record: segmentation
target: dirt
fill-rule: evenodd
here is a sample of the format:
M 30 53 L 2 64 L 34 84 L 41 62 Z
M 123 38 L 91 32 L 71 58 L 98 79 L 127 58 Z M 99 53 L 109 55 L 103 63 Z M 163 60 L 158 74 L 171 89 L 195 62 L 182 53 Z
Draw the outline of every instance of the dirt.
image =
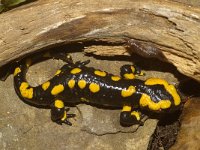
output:
M 172 114 L 166 119 L 167 118 L 162 119 L 159 121 L 155 131 L 153 135 L 152 134 L 152 138 L 149 143 L 148 150 L 167 150 L 172 146 L 173 146 L 176 140 L 180 127 L 181 123 L 179 118 L 181 113 L 179 112 Z

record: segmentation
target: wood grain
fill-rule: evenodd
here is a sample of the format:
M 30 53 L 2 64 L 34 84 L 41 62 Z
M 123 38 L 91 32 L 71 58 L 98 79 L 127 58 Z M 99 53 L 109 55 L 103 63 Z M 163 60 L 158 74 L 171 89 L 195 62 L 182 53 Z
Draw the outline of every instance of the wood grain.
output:
M 95 45 L 86 48 L 86 52 L 94 53 L 98 55 L 104 55 L 108 56 L 119 55 L 128 55 L 128 50 L 125 44 L 126 40 L 133 39 L 145 44 L 150 44 L 160 50 L 168 62 L 174 64 L 180 72 L 199 81 L 200 81 L 200 11 L 200 7 L 190 6 L 184 3 L 170 1 L 152 0 L 134 0 L 136 1 L 128 0 L 119 1 L 105 0 L 98 1 L 94 0 L 64 0 L 38 0 L 38 1 L 25 5 L 4 13 L 0 15 L 0 66 L 4 65 L 22 56 L 50 47 L 55 47 L 59 45 L 71 43 L 91 41 L 104 41 L 108 44 L 95 47 Z M 116 50 L 112 50 L 113 43 L 118 44 Z M 110 48 L 108 43 L 112 43 Z M 130 50 L 134 53 L 134 48 Z

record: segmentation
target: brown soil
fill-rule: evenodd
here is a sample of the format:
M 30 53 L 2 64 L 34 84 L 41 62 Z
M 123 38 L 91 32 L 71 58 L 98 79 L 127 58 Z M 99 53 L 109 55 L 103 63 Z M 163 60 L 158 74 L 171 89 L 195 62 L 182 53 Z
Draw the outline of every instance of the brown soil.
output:
M 179 118 L 181 113 L 179 112 L 175 112 L 177 113 L 170 114 L 167 118 L 169 119 L 166 119 L 166 117 L 162 117 L 165 119 L 161 119 L 158 123 L 158 125 L 149 143 L 148 150 L 167 150 L 175 143 L 180 127 L 180 120 Z

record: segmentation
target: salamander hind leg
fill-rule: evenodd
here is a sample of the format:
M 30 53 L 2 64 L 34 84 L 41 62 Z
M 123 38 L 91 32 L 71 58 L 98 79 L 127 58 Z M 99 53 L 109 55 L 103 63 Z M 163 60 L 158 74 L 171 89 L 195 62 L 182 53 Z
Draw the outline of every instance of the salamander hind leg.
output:
M 64 105 L 64 102 L 62 100 L 56 99 L 52 105 L 51 106 L 51 117 L 52 121 L 57 123 L 60 124 L 64 123 L 71 126 L 73 124 L 67 119 L 75 117 L 77 115 L 73 114 L 67 114 L 67 113 L 69 110 L 69 108 L 66 109 Z
M 143 114 L 139 111 L 137 110 L 133 110 L 131 106 L 123 106 L 122 112 L 120 114 L 120 124 L 123 126 L 130 126 L 136 124 L 143 125 L 142 118 L 143 118 Z
M 125 78 L 126 79 L 134 79 L 136 75 L 137 76 L 144 76 L 145 75 L 143 71 L 141 71 L 141 69 L 135 65 L 123 65 L 122 67 L 121 65 L 120 72 L 121 77 Z

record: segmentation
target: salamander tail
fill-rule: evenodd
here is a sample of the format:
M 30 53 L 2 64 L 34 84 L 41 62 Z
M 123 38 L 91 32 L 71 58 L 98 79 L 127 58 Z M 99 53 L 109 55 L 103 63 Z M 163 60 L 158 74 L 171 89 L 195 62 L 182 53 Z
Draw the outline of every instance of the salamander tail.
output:
M 19 97 L 26 100 L 30 100 L 34 98 L 34 87 L 31 87 L 28 83 L 25 76 L 26 76 L 26 73 L 28 68 L 31 64 L 31 60 L 27 58 L 26 63 L 23 63 L 23 62 L 18 65 L 17 66 L 14 70 L 14 74 L 13 72 L 14 78 L 14 83 L 15 89 Z

